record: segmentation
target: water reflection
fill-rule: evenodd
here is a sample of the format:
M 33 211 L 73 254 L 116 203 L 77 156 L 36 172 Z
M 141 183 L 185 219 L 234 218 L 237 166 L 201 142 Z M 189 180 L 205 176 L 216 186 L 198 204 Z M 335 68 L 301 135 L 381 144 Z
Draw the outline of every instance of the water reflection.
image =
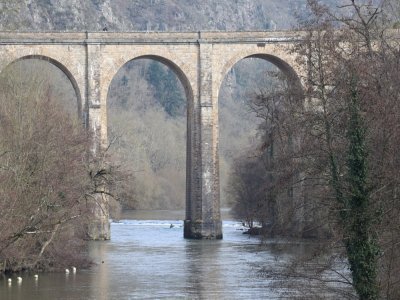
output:
M 223 285 L 225 285 L 221 281 L 221 273 L 220 266 L 217 262 L 219 258 L 219 251 L 221 247 L 221 241 L 198 241 L 195 240 L 187 242 L 185 246 L 186 262 L 186 267 L 185 271 L 186 275 L 186 290 L 189 295 L 201 299 L 206 299 L 217 291 L 224 290 Z
M 109 280 L 108 263 L 107 254 L 109 242 L 93 242 L 90 248 L 91 252 L 90 251 L 91 256 L 95 259 L 94 263 L 96 264 L 96 273 L 91 274 L 91 282 L 90 286 L 91 292 L 90 294 L 92 299 L 107 300 L 109 293 Z

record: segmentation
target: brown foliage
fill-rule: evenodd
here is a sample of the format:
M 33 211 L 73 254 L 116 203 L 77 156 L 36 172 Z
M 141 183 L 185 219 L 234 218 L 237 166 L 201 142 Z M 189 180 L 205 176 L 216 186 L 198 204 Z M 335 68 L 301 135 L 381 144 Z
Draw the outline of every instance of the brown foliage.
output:
M 83 216 L 88 214 L 85 197 L 91 190 L 91 181 L 87 173 L 86 162 L 88 158 L 88 138 L 84 128 L 67 113 L 59 103 L 49 95 L 46 83 L 39 77 L 34 77 L 24 81 L 8 72 L 0 83 L 0 210 L 0 260 L 3 271 L 16 271 L 24 269 L 49 269 L 71 264 L 86 262 L 85 256 L 75 254 L 82 251 L 84 234 L 79 227 L 84 227 Z

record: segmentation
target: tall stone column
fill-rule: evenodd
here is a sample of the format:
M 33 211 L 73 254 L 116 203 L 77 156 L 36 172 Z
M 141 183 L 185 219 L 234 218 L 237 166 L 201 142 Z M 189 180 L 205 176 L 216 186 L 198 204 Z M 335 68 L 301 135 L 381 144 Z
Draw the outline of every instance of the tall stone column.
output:
M 88 110 L 88 129 L 92 135 L 92 152 L 95 159 L 93 166 L 92 175 L 100 170 L 100 164 L 103 153 L 102 152 L 104 147 L 105 139 L 102 135 L 104 131 L 100 126 L 106 126 L 102 121 L 101 106 L 106 104 L 101 102 L 100 75 L 101 47 L 99 44 L 92 43 L 87 36 L 86 61 L 86 67 Z M 88 236 L 94 240 L 110 240 L 110 232 L 109 213 L 108 198 L 106 194 L 101 192 L 106 188 L 104 183 L 99 179 L 94 179 L 96 187 L 96 191 L 92 196 L 90 207 L 92 214 L 91 218 L 88 222 Z
M 219 185 L 219 178 L 218 145 L 217 110 L 216 105 L 212 100 L 212 89 L 213 85 L 212 78 L 212 43 L 203 43 L 200 39 L 199 41 L 199 99 L 195 103 L 193 123 L 192 129 L 195 133 L 192 142 L 193 146 L 192 157 L 189 161 L 192 163 L 191 169 L 191 190 L 187 200 L 188 209 L 185 222 L 184 235 L 185 238 L 207 239 L 222 239 L 222 224 L 220 212 Z

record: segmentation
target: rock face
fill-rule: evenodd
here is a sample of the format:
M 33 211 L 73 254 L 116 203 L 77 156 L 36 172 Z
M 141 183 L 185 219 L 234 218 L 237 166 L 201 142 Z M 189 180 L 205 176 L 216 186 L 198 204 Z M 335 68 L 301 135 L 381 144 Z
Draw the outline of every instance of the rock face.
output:
M 135 0 L 129 1 L 121 0 L 4 0 L 2 8 L 7 11 L 0 16 L 0 30 L 34 30 L 99 31 L 103 30 L 114 31 L 122 30 L 127 31 L 187 31 L 210 30 L 243 30 L 288 29 L 296 23 L 296 15 L 302 15 L 306 6 L 306 0 L 208 0 L 201 1 L 191 0 Z M 328 3 L 339 2 L 333 0 L 323 0 Z

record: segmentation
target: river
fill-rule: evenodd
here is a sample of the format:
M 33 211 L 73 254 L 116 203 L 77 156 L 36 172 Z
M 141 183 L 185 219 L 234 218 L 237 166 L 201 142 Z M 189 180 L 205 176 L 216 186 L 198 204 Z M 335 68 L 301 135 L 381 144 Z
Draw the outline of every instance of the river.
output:
M 22 274 L 23 280 L 20 284 L 14 279 L 12 285 L 8 285 L 6 278 L 0 279 L 0 299 L 27 299 L 31 300 L 62 299 L 268 299 L 293 298 L 300 295 L 294 290 L 278 287 L 273 279 L 265 279 L 259 272 L 263 266 L 280 268 L 283 262 L 297 253 L 304 250 L 302 243 L 293 243 L 287 248 L 287 241 L 281 243 L 277 240 L 271 241 L 262 246 L 258 239 L 243 234 L 243 228 L 240 223 L 228 219 L 223 221 L 223 240 L 214 241 L 202 240 L 183 240 L 183 212 L 159 211 L 133 211 L 124 213 L 120 221 L 111 222 L 112 240 L 104 242 L 90 242 L 90 254 L 95 264 L 91 269 L 85 270 L 78 269 L 76 274 L 53 273 L 47 274 L 39 274 L 38 280 L 34 279 L 33 274 Z

